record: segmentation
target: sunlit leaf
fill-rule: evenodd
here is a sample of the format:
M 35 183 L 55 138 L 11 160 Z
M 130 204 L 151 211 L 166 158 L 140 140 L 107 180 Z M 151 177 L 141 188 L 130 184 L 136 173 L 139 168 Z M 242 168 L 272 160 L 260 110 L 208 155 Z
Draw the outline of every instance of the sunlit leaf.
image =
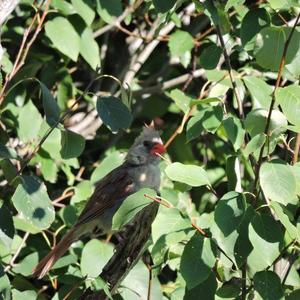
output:
M 181 182 L 187 184 L 191 186 L 195 186 L 210 185 L 207 175 L 205 171 L 202 167 L 194 165 L 185 165 L 181 163 L 177 162 L 175 163 L 169 164 L 165 170 L 166 173 L 169 178 L 175 181 Z
M 54 220 L 55 216 L 54 208 L 50 200 L 44 183 L 40 182 L 36 177 L 30 176 L 21 176 L 21 182 L 18 186 L 12 198 L 13 203 L 20 215 L 24 220 L 38 229 L 42 230 L 47 229 L 51 225 Z

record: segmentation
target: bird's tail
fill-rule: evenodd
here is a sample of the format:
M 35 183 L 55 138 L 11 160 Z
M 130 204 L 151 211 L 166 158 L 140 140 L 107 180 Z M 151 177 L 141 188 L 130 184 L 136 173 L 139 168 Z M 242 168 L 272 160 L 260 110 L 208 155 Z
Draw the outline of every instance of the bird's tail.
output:
M 39 279 L 43 278 L 59 258 L 64 255 L 64 254 L 69 248 L 71 244 L 72 244 L 76 237 L 76 230 L 73 229 L 68 232 L 60 242 L 47 254 L 38 264 L 33 271 L 33 276 Z

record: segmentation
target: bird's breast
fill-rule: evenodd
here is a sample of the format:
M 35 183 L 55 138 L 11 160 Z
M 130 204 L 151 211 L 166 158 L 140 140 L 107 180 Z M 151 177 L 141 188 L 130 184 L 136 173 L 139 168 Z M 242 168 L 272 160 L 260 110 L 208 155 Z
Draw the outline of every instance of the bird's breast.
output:
M 159 189 L 160 183 L 160 171 L 158 166 L 156 164 L 155 166 L 151 165 L 146 165 L 148 166 L 143 166 L 139 167 L 139 170 L 135 173 L 136 185 L 136 190 L 138 190 L 144 188 L 151 188 L 157 190 Z

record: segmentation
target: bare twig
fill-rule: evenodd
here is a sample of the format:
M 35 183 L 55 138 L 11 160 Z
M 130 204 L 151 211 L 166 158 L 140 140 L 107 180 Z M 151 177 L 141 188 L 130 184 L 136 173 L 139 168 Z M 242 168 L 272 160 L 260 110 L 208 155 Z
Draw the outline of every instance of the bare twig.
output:
M 112 24 L 109 24 L 101 28 L 94 32 L 94 37 L 96 38 L 100 36 L 113 28 L 118 26 L 125 18 L 136 10 L 143 2 L 143 0 L 138 0 L 132 5 L 126 8 L 122 14 L 118 17 L 116 19 Z
M 168 208 L 173 208 L 173 205 L 170 204 L 166 202 L 161 200 L 160 197 L 156 196 L 158 197 L 153 197 L 147 194 L 144 194 L 144 197 L 156 202 Z
M 64 193 L 59 197 L 53 200 L 52 203 L 52 204 L 56 204 L 65 199 L 73 196 L 74 194 L 74 192 L 73 191 L 69 191 L 71 192 Z
M 243 108 L 242 101 L 239 94 L 237 90 L 237 86 L 233 73 L 229 56 L 228 55 L 224 41 L 219 25 L 214 25 L 216 26 L 216 30 L 222 47 L 225 60 L 228 70 L 230 81 L 232 85 L 233 91 L 237 101 L 238 106 L 238 110 L 239 116 L 243 121 L 244 118 L 244 113 Z
M 49 7 L 51 0 L 46 0 L 44 3 L 45 8 L 43 13 L 40 18 L 40 10 L 43 5 L 43 2 L 39 5 L 35 14 L 29 26 L 24 32 L 22 41 L 15 61 L 11 73 L 7 76 L 0 93 L 0 106 L 3 101 L 8 87 L 12 79 L 24 64 L 29 51 L 39 32 L 40 32 L 46 17 L 48 13 Z M 31 39 L 27 42 L 28 37 L 31 32 L 33 27 L 37 21 L 37 26 L 35 30 Z
M 136 96 L 146 95 L 149 94 L 160 93 L 163 91 L 173 87 L 184 83 L 192 76 L 192 78 L 198 78 L 206 74 L 204 69 L 197 69 L 191 73 L 187 73 L 171 79 L 162 83 L 157 85 L 144 88 L 139 90 L 133 91 L 133 95 Z
M 292 163 L 293 165 L 297 163 L 298 159 L 300 144 L 300 133 L 298 133 L 296 139 L 296 141 L 294 149 L 293 159 Z
M 7 266 L 4 268 L 4 272 L 6 272 L 10 270 L 14 265 L 15 261 L 19 255 L 25 243 L 29 236 L 29 232 L 26 232 L 24 235 L 22 240 L 19 246 L 14 255 Z
M 281 80 L 283 71 L 285 64 L 287 51 L 294 32 L 297 25 L 299 21 L 300 15 L 300 13 L 299 13 L 292 28 L 288 37 L 284 45 L 284 47 L 278 71 L 276 83 L 274 89 L 272 93 L 272 98 L 268 113 L 268 115 L 264 132 L 269 138 L 269 132 L 272 113 L 275 104 L 276 98 L 275 99 L 275 94 L 280 85 Z M 259 177 L 259 173 L 262 162 L 263 155 L 265 146 L 268 139 L 267 139 L 265 143 L 263 145 L 260 150 L 258 161 L 255 168 L 255 176 L 253 190 L 257 192 L 257 185 Z

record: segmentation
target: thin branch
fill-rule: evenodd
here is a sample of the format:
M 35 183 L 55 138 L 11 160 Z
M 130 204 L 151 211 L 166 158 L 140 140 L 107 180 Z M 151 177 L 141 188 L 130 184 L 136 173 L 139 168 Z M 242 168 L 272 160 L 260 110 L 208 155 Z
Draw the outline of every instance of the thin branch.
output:
M 172 208 L 175 207 L 167 202 L 162 201 L 157 195 L 157 197 L 153 197 L 147 194 L 144 194 L 144 197 L 156 202 L 168 208 Z
M 56 204 L 65 199 L 73 196 L 74 194 L 74 192 L 73 191 L 69 191 L 71 192 L 64 193 L 59 197 L 53 200 L 52 199 L 52 204 Z
M 267 267 L 266 270 L 268 270 L 273 266 L 275 265 L 288 249 L 291 246 L 295 244 L 295 240 L 293 240 L 283 248 L 279 254 L 275 259 L 272 264 Z
M 40 32 L 46 17 L 48 13 L 49 7 L 51 0 L 46 0 L 44 3 L 45 8 L 41 18 L 39 14 L 42 6 L 43 6 L 43 2 L 39 5 L 35 14 L 29 26 L 24 32 L 22 41 L 15 61 L 11 72 L 6 78 L 5 82 L 0 92 L 0 106 L 4 99 L 8 86 L 12 79 L 24 64 L 29 51 L 39 32 Z M 38 22 L 37 26 L 31 39 L 27 42 L 28 37 L 36 21 Z
M 292 163 L 293 165 L 297 163 L 298 159 L 300 144 L 300 133 L 298 133 L 296 139 L 296 141 L 294 149 L 293 159 Z
M 227 52 L 223 37 L 220 29 L 219 25 L 215 25 L 216 27 L 217 34 L 219 38 L 223 51 L 224 56 L 226 65 L 227 65 L 230 80 L 233 90 L 234 94 L 237 100 L 239 117 L 243 120 L 244 118 L 244 114 L 242 102 L 239 94 L 237 90 L 237 84 L 233 75 L 232 67 L 231 64 L 229 56 Z
M 109 24 L 101 28 L 94 32 L 93 36 L 96 38 L 102 35 L 113 28 L 118 26 L 126 17 L 132 13 L 142 4 L 144 0 L 138 0 L 132 5 L 126 8 L 122 14 L 118 17 L 116 19 L 112 24 Z
M 294 249 L 289 257 L 286 265 L 284 270 L 282 271 L 286 272 L 283 274 L 282 285 L 284 285 L 288 277 L 289 272 L 290 272 L 293 265 L 297 259 L 298 259 L 299 255 L 296 251 L 295 249 Z
M 271 96 L 272 96 L 271 103 L 269 108 L 268 115 L 265 128 L 264 133 L 267 137 L 269 137 L 269 132 L 272 113 L 275 104 L 276 98 L 275 99 L 275 94 L 280 85 L 281 80 L 283 71 L 285 64 L 287 51 L 294 32 L 297 25 L 299 21 L 300 15 L 300 13 L 299 13 L 292 28 L 288 37 L 284 45 L 284 47 L 280 63 L 275 86 Z M 260 150 L 258 161 L 256 165 L 255 172 L 255 176 L 253 189 L 256 193 L 257 189 L 257 185 L 259 177 L 259 173 L 262 162 L 264 150 L 268 138 L 267 138 L 266 142 L 263 145 Z
M 241 266 L 242 272 L 242 285 L 241 300 L 245 300 L 246 299 L 247 291 L 246 281 L 247 275 L 247 263 L 244 263 L 242 267 Z
M 10 270 L 14 265 L 15 261 L 19 255 L 25 243 L 29 236 L 29 232 L 26 232 L 24 235 L 22 240 L 19 246 L 14 255 L 7 266 L 4 268 L 4 272 L 6 272 Z
M 198 78 L 206 74 L 204 69 L 197 69 L 191 73 L 187 73 L 171 79 L 157 85 L 144 88 L 132 92 L 134 96 L 139 96 L 147 94 L 151 94 L 160 93 L 164 90 L 166 90 L 175 86 L 185 83 L 189 78 L 192 75 L 193 79 Z
M 94 82 L 98 79 L 104 76 L 105 75 L 101 75 L 91 80 L 86 88 L 82 94 L 77 98 L 69 109 L 51 126 L 40 140 L 39 142 L 31 153 L 24 161 L 21 168 L 20 169 L 17 173 L 13 180 L 22 173 L 28 164 L 34 156 L 39 150 L 42 145 L 46 140 L 59 123 L 63 122 L 69 114 L 73 112 L 73 109 L 81 100 L 87 93 Z

